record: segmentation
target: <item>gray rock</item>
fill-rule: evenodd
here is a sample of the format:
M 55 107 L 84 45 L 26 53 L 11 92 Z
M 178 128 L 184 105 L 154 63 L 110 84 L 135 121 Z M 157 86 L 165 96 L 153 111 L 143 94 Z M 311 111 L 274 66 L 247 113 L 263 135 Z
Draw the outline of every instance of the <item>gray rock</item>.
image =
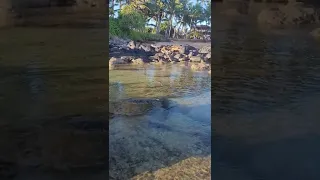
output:
M 195 62 L 201 62 L 202 60 L 203 59 L 199 56 L 191 56 L 190 59 L 190 61 Z
M 122 60 L 126 63 L 130 63 L 134 58 L 133 56 L 122 56 L 121 59 Z
M 144 63 L 143 59 L 139 58 L 135 59 L 133 59 L 132 62 L 134 65 L 140 65 L 144 64 Z
M 203 63 L 194 63 L 191 65 L 191 69 L 195 71 L 199 71 L 210 70 L 210 65 L 202 62 Z M 210 72 L 211 74 L 211 71 Z
M 131 49 L 135 49 L 136 47 L 136 45 L 134 41 L 130 41 L 127 46 L 128 47 Z
M 109 61 L 109 65 L 122 64 L 126 64 L 126 61 L 120 58 L 116 58 L 112 57 Z
M 206 45 L 208 46 L 204 46 L 200 48 L 198 52 L 201 54 L 206 54 L 211 53 L 211 45 Z

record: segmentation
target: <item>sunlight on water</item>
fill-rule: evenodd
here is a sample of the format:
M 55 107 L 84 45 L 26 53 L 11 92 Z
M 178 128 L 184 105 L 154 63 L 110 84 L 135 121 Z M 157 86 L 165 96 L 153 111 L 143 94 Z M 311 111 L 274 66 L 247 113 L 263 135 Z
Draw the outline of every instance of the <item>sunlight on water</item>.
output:
M 210 115 L 211 107 L 211 94 L 210 90 L 211 84 L 211 78 L 208 73 L 196 72 L 191 71 L 178 65 L 168 65 L 159 67 L 151 66 L 144 69 L 139 69 L 128 66 L 124 66 L 109 72 L 110 90 L 109 92 L 110 100 L 115 102 L 130 98 L 165 98 L 169 100 L 169 107 L 155 107 L 143 115 L 139 116 L 116 116 L 111 119 L 109 125 L 109 145 L 110 149 L 109 154 L 110 176 L 114 178 L 129 178 L 147 171 L 154 171 L 165 167 L 169 167 L 176 163 L 188 158 L 198 156 L 206 156 L 211 154 L 211 119 Z M 208 164 L 202 168 L 207 170 Z M 122 169 L 121 174 L 118 169 Z

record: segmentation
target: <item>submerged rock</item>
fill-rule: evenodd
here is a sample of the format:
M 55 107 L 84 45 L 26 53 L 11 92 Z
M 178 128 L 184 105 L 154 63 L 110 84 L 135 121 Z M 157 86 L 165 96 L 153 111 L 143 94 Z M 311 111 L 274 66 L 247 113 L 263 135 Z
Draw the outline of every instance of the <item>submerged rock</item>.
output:
M 132 98 L 128 99 L 124 99 L 119 101 L 109 102 L 109 113 L 116 115 L 121 115 L 132 116 L 143 115 L 155 108 L 164 108 L 168 107 L 169 102 L 168 99 L 164 98 L 160 99 L 149 99 L 141 98 L 133 99 L 135 98 Z
M 210 65 L 205 63 L 195 63 L 191 65 L 191 69 L 195 71 L 199 71 L 210 70 Z

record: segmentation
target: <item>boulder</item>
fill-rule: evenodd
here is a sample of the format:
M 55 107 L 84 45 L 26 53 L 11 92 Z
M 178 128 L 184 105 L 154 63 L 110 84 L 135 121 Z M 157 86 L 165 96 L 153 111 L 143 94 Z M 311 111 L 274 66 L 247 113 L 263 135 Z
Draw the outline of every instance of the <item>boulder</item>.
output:
M 191 66 L 191 70 L 198 71 L 210 70 L 210 65 L 205 63 L 193 63 Z
M 136 45 L 134 41 L 130 41 L 127 46 L 128 47 L 131 49 L 135 49 L 136 47 Z
M 109 61 L 109 65 L 121 64 L 125 64 L 128 63 L 124 60 L 120 58 L 116 58 L 112 57 Z
M 143 59 L 139 58 L 135 59 L 132 60 L 132 64 L 136 65 L 140 65 L 144 64 L 144 63 Z
M 191 56 L 190 59 L 190 61 L 195 62 L 201 62 L 202 60 L 203 59 L 199 56 Z
M 208 46 L 204 46 L 200 48 L 198 52 L 201 54 L 206 54 L 211 53 L 211 45 L 206 45 Z

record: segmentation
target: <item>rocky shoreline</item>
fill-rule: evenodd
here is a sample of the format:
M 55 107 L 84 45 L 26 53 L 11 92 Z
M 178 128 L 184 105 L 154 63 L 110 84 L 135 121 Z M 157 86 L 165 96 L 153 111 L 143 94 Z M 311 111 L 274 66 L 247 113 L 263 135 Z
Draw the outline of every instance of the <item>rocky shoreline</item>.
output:
M 187 44 L 181 45 L 173 43 L 162 43 L 161 45 L 156 43 L 147 43 L 135 42 L 130 40 L 126 40 L 118 38 L 113 38 L 109 40 L 109 70 L 114 70 L 117 66 L 126 65 L 141 65 L 148 64 L 161 65 L 165 65 L 171 63 L 179 63 L 183 66 L 195 71 L 206 71 L 211 74 L 211 45 L 206 45 L 199 48 Z

